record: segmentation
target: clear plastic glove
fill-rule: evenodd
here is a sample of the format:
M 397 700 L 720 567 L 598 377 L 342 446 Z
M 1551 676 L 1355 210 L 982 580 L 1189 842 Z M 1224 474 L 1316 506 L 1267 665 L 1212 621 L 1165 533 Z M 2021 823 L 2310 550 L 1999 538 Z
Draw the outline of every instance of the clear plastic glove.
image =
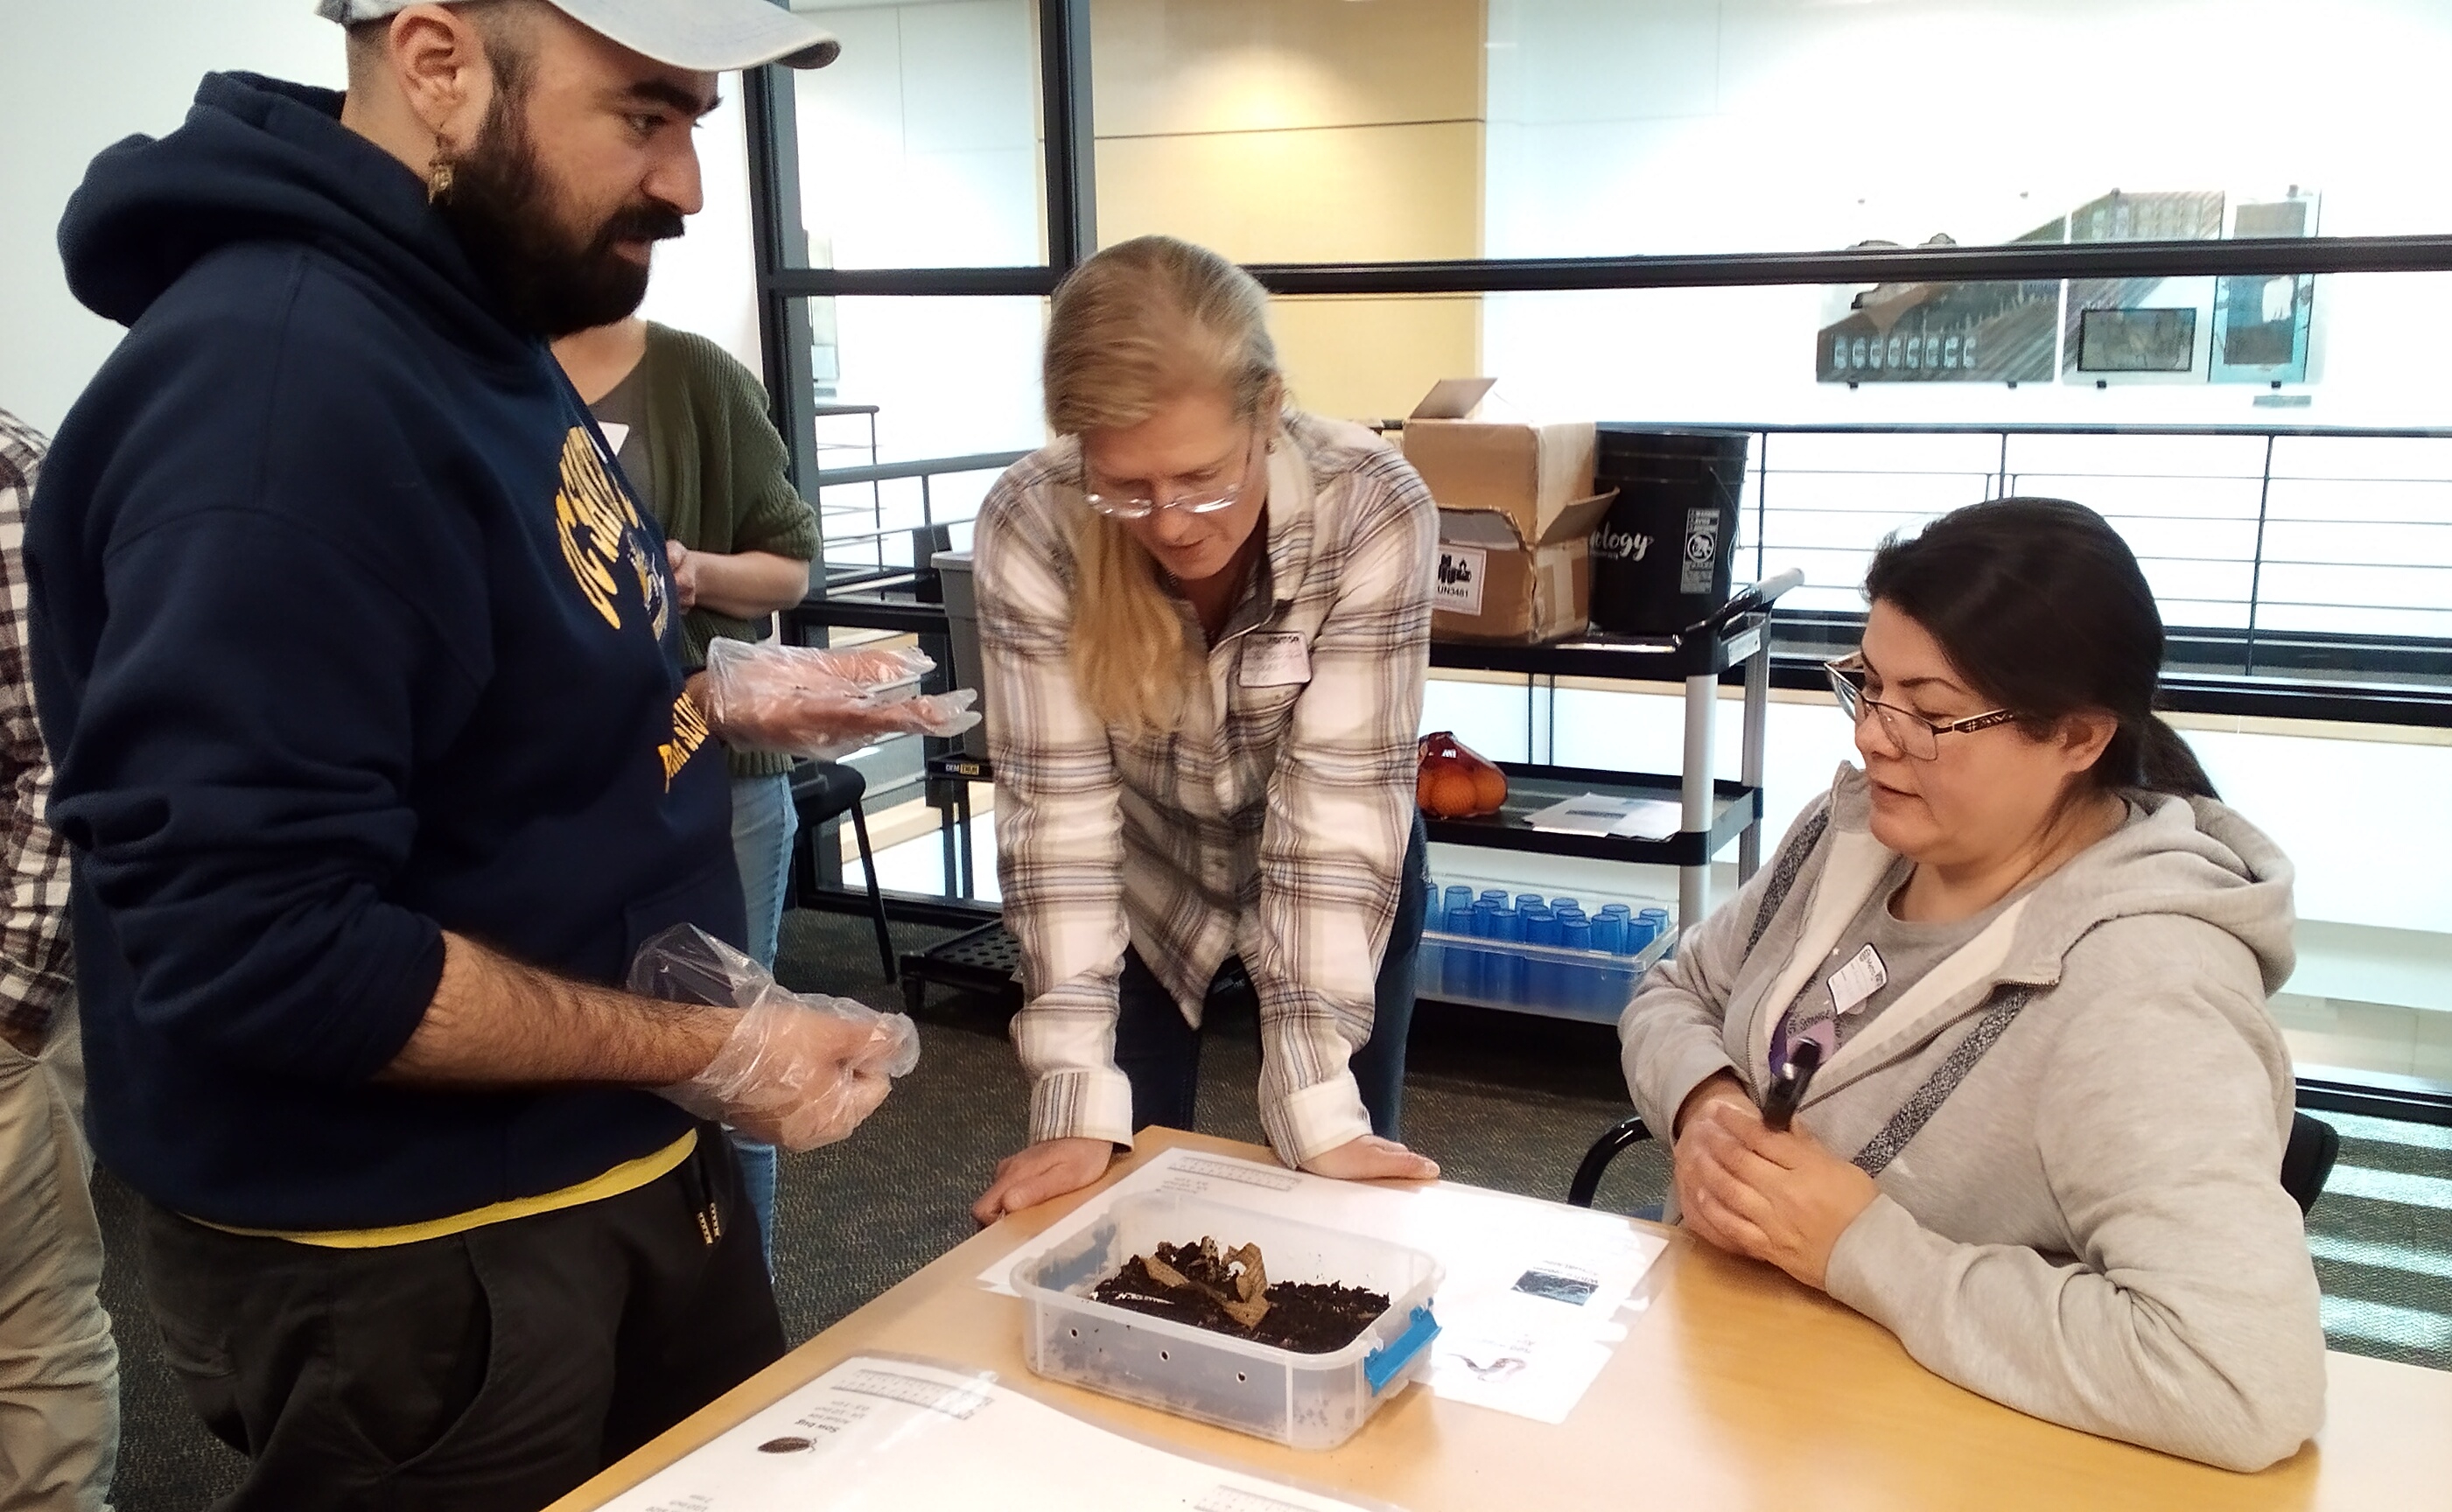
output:
M 883 1100 L 894 1078 L 910 1072 L 920 1057 L 916 1027 L 908 1015 L 881 1013 L 851 999 L 788 992 L 742 952 L 687 924 L 660 933 L 643 946 L 632 966 L 628 986 L 636 993 L 668 1000 L 736 1006 L 742 1011 L 727 1040 L 705 1070 L 686 1082 L 658 1089 L 659 1093 L 698 1116 L 725 1122 L 755 1138 L 798 1151 L 845 1139 Z
M 712 731 L 733 749 L 777 752 L 817 759 L 836 759 L 890 734 L 916 733 L 950 737 L 979 724 L 974 690 L 929 696 L 914 695 L 919 678 L 936 664 L 918 650 L 832 649 L 770 645 L 718 638 L 709 645 L 704 693 Z

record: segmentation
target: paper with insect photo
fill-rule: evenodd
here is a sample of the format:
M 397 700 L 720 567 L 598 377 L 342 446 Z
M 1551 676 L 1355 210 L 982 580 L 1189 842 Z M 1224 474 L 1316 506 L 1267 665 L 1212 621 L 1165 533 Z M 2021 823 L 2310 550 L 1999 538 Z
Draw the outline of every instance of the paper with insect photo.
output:
M 994 1375 L 898 1357 L 855 1356 L 605 1504 L 603 1512 L 814 1512 L 818 1509 L 997 1508 L 999 1512 L 1394 1512 L 1386 1503 L 1343 1499 L 1196 1459 L 1096 1426 L 998 1382 Z

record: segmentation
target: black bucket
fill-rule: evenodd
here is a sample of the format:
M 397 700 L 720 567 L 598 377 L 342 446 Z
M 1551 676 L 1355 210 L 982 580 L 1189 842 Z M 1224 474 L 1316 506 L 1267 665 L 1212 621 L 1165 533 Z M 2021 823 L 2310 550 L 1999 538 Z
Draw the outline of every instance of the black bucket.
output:
M 1642 638 L 1671 635 L 1704 619 L 1729 600 L 1750 435 L 1744 431 L 1665 430 L 1626 423 L 1603 423 L 1597 426 L 1595 488 L 1617 490 L 1616 501 L 1591 538 L 1591 617 L 1597 631 Z

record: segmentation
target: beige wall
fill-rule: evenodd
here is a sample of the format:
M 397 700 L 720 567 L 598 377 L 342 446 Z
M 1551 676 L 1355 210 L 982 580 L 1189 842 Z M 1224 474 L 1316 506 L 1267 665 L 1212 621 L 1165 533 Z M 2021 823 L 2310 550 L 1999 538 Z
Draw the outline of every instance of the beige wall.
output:
M 1481 304 L 1479 296 L 1281 298 L 1274 302 L 1271 322 L 1296 404 L 1319 413 L 1367 420 L 1405 416 L 1437 379 L 1477 373 Z
M 1158 230 L 1201 242 L 1244 262 L 1339 262 L 1473 258 L 1481 253 L 1485 0 L 1100 0 L 1093 7 L 1098 221 L 1102 245 Z M 1434 380 L 1479 370 L 1479 299 L 1459 298 L 1280 300 L 1273 320 L 1299 402 L 1323 413 L 1362 417 L 1403 415 Z

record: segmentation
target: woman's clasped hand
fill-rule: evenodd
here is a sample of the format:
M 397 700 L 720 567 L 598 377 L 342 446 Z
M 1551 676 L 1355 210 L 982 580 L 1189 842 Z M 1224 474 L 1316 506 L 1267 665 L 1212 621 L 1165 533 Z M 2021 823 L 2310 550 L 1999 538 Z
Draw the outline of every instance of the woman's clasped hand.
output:
M 1871 1176 L 1831 1152 L 1801 1128 L 1773 1131 L 1733 1077 L 1722 1074 L 1696 1090 L 1681 1114 L 1673 1152 L 1673 1185 L 1688 1231 L 1722 1249 L 1776 1266 L 1803 1284 L 1822 1288 L 1831 1253 L 1845 1231 L 1879 1194 Z

